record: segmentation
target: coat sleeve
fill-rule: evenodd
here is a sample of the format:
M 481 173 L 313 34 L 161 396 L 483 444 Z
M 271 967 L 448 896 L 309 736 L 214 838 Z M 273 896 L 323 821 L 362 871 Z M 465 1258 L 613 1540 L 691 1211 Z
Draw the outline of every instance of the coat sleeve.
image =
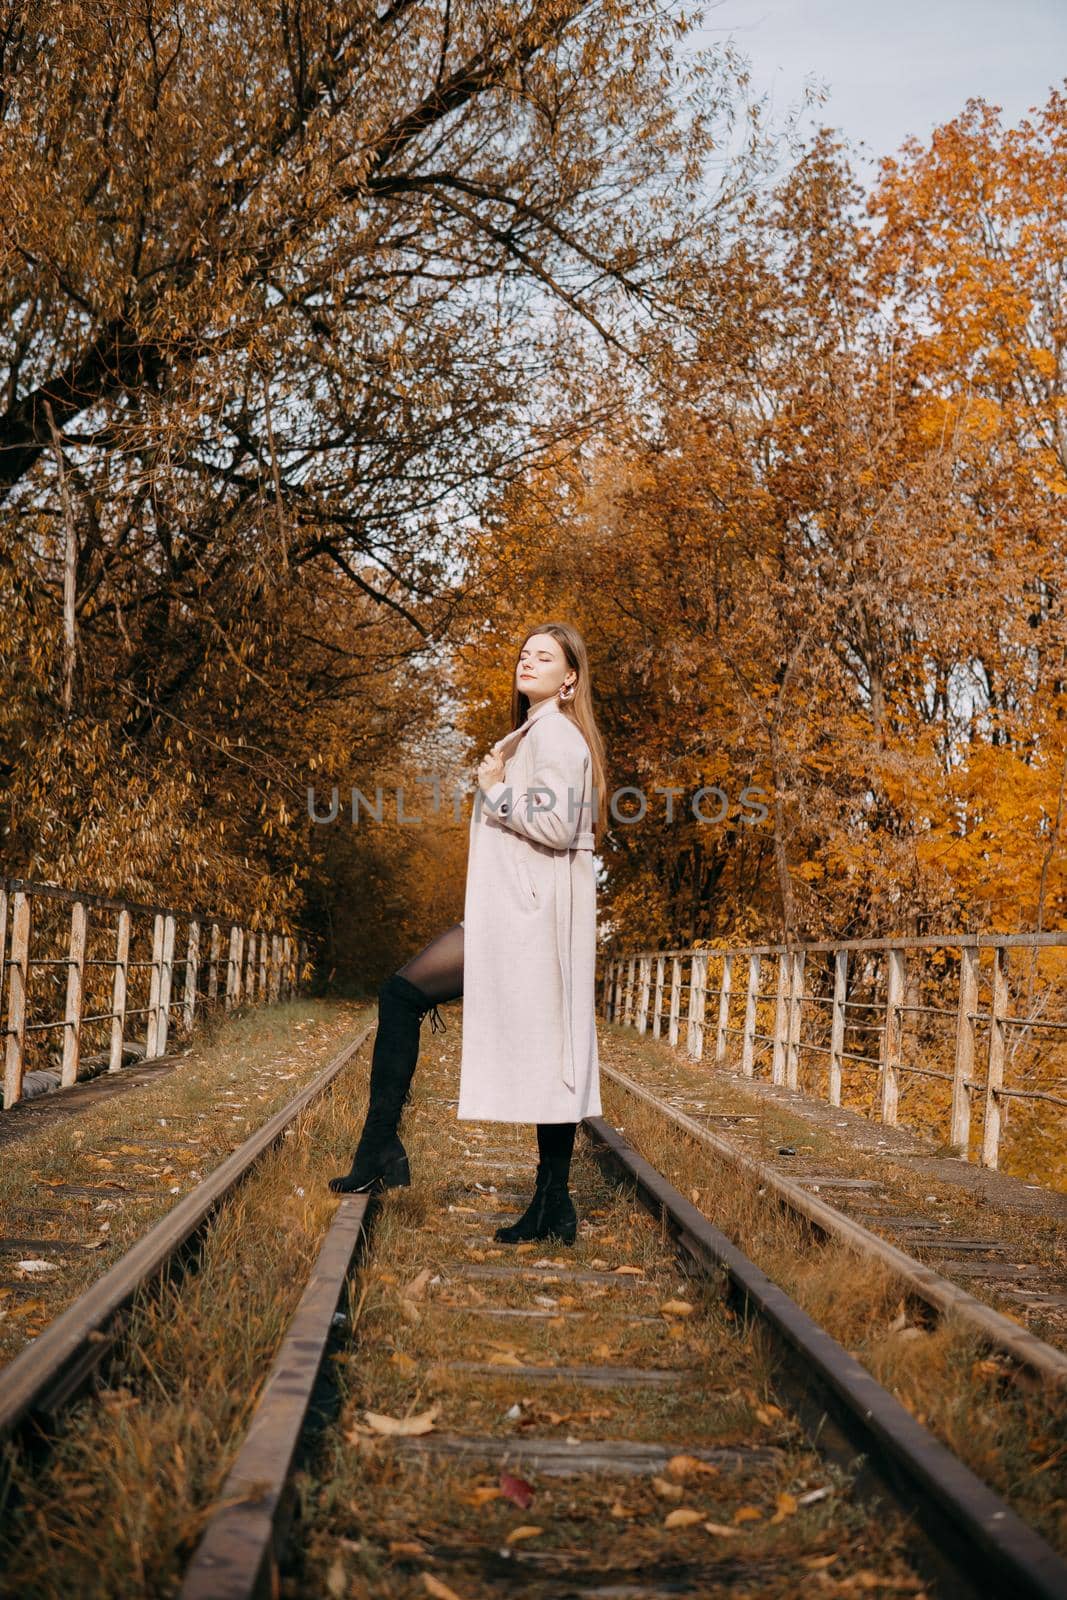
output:
M 484 792 L 486 802 L 502 824 L 529 839 L 557 850 L 566 850 L 576 835 L 591 826 L 588 813 L 581 811 L 586 769 L 590 758 L 583 742 L 569 736 L 569 730 L 531 730 L 532 750 L 532 771 L 529 788 L 516 795 L 512 794 L 510 784 L 501 780 Z

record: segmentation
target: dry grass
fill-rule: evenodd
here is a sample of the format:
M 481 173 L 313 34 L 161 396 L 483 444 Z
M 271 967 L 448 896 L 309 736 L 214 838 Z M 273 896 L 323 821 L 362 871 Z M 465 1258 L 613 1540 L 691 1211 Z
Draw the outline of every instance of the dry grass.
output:
M 336 1206 L 321 1178 L 349 1163 L 352 1111 L 348 1100 L 365 1101 L 366 1050 L 263 1158 L 206 1230 L 201 1269 L 137 1305 L 131 1327 L 129 1361 L 100 1404 L 85 1399 L 74 1408 L 55 1450 L 40 1467 L 9 1453 L 0 1500 L 0 1565 L 10 1592 L 43 1597 L 153 1595 L 170 1592 L 196 1537 L 204 1504 L 221 1482 Z M 202 1061 L 145 1090 L 129 1110 L 148 1120 L 156 1110 L 169 1118 L 181 1104 L 203 1129 L 213 1157 L 219 1159 L 253 1130 L 251 1121 L 233 1126 L 233 1111 L 212 1114 L 220 1082 L 240 1084 L 242 1097 L 263 1090 L 252 1115 L 258 1124 L 283 1105 L 358 1030 L 366 1009 L 299 1001 L 288 1008 L 289 1041 L 281 1013 L 264 1011 L 234 1018 Z M 106 1108 L 110 1121 L 127 1103 L 124 1096 Z
M 835 1241 L 821 1241 L 797 1216 L 759 1192 L 758 1183 L 722 1163 L 713 1153 L 624 1090 L 605 1080 L 603 1090 L 605 1115 L 647 1159 L 698 1204 L 702 1211 L 887 1387 L 915 1415 L 1059 1549 L 1067 1552 L 1067 1503 L 1063 1473 L 1067 1427 L 1067 1396 L 1057 1395 L 1004 1360 L 991 1358 L 972 1331 L 952 1318 L 938 1322 L 905 1308 L 905 1288 L 887 1267 Z
M 572 1174 L 581 1220 L 576 1246 L 494 1246 L 490 1211 L 511 1219 L 522 1203 L 475 1192 L 474 1181 L 529 1192 L 535 1158 L 532 1129 L 454 1121 L 454 1111 L 429 1097 L 454 1091 L 459 1041 L 446 1039 L 420 1067 L 421 1097 L 405 1129 L 415 1181 L 411 1190 L 389 1195 L 375 1227 L 372 1262 L 353 1301 L 356 1341 L 336 1362 L 343 1399 L 340 1423 L 301 1482 L 302 1533 L 283 1572 L 282 1596 L 325 1594 L 380 1600 L 436 1593 L 428 1577 L 465 1600 L 521 1587 L 531 1597 L 559 1596 L 592 1582 L 686 1581 L 700 1595 L 747 1593 L 792 1600 L 800 1582 L 815 1581 L 826 1595 L 866 1592 L 921 1593 L 923 1586 L 905 1558 L 898 1521 L 885 1506 L 878 1515 L 852 1501 L 846 1480 L 822 1463 L 775 1397 L 766 1355 L 704 1282 L 683 1272 L 664 1230 L 601 1172 L 580 1137 Z M 652 1479 L 593 1473 L 561 1480 L 520 1467 L 523 1439 L 531 1437 L 578 1440 L 627 1439 L 670 1443 L 680 1451 L 722 1445 L 771 1447 L 779 1455 L 738 1472 L 684 1473 L 675 1482 L 679 1499 L 665 1499 Z M 534 1499 L 525 1509 L 500 1494 L 498 1471 L 475 1463 L 413 1458 L 374 1431 L 365 1414 L 411 1417 L 436 1406 L 434 1431 L 507 1440 Z M 516 1361 L 549 1369 L 580 1364 L 683 1370 L 677 1388 L 588 1387 L 565 1381 L 535 1382 L 507 1368 Z M 463 1277 L 462 1264 L 514 1265 L 543 1261 L 542 1276 L 495 1281 Z M 620 1276 L 620 1286 L 551 1281 L 559 1265 Z M 476 1315 L 488 1307 L 537 1308 L 551 1313 L 540 1321 Z M 500 1365 L 500 1374 L 472 1375 L 447 1368 L 456 1358 Z M 693 1527 L 667 1527 L 666 1516 L 678 1507 L 701 1512 Z M 674 1316 L 660 1310 L 670 1299 L 689 1302 L 692 1315 Z M 519 1180 L 489 1165 L 509 1155 Z M 827 1492 L 808 1506 L 796 1503 L 813 1489 Z M 512 1543 L 518 1528 L 539 1530 Z
M 73 1239 L 91 1244 L 92 1250 L 41 1256 L 56 1267 L 36 1274 L 18 1271 L 17 1260 L 38 1254 L 23 1250 L 0 1258 L 7 1285 L 0 1285 L 0 1361 L 6 1362 L 106 1270 L 155 1222 L 309 1081 L 370 1016 L 366 1007 L 301 1000 L 219 1016 L 171 1074 L 4 1145 L 0 1165 L 0 1196 L 6 1237 Z M 98 1195 L 64 1196 L 49 1188 L 56 1182 L 100 1189 Z
M 705 1596 L 745 1593 L 786 1600 L 811 1583 L 821 1595 L 922 1594 L 895 1515 L 854 1502 L 845 1477 L 822 1464 L 775 1395 L 768 1356 L 701 1280 L 683 1273 L 664 1231 L 603 1175 L 579 1137 L 573 1176 L 582 1227 L 574 1248 L 495 1246 L 493 1213 L 515 1217 L 522 1203 L 473 1188 L 475 1180 L 528 1194 L 536 1157 L 532 1128 L 458 1122 L 443 1098 L 456 1093 L 459 1040 L 450 1015 L 449 1033 L 424 1040 L 415 1098 L 404 1123 L 415 1183 L 386 1197 L 375 1222 L 370 1264 L 350 1285 L 351 1338 L 333 1359 L 342 1411 L 297 1483 L 302 1513 L 281 1593 L 398 1600 L 428 1595 L 427 1573 L 465 1600 L 521 1585 L 531 1600 L 560 1596 L 574 1582 L 674 1580 Z M 202 1270 L 136 1313 L 130 1361 L 104 1403 L 79 1405 L 56 1452 L 42 1468 L 18 1464 L 19 1506 L 3 1515 L 0 1558 L 9 1588 L 30 1600 L 172 1594 L 220 1491 L 265 1375 L 335 1208 L 324 1179 L 344 1167 L 364 1114 L 367 1051 L 268 1155 L 207 1232 Z M 1025 1398 L 990 1376 L 959 1389 L 978 1410 L 954 1418 L 944 1376 L 965 1373 L 963 1350 L 934 1335 L 927 1367 L 885 1331 L 896 1305 L 892 1283 L 832 1271 L 836 1258 L 791 1235 L 789 1220 L 736 1183 L 696 1171 L 697 1154 L 653 1114 L 620 1099 L 615 1116 L 639 1146 L 725 1225 L 732 1205 L 742 1244 L 769 1232 L 763 1264 L 935 1419 L 971 1432 L 971 1464 L 1005 1420 L 1015 1430 Z M 501 1495 L 495 1470 L 409 1458 L 368 1429 L 367 1410 L 403 1417 L 438 1405 L 435 1430 L 521 1440 L 525 1437 L 667 1441 L 678 1446 L 760 1445 L 779 1453 L 738 1473 L 679 1472 L 680 1499 L 665 1499 L 650 1478 L 557 1479 L 527 1471 L 535 1498 L 525 1510 Z M 581 1363 L 683 1369 L 678 1388 L 596 1388 L 509 1374 L 515 1360 L 544 1367 Z M 546 1261 L 616 1274 L 621 1286 L 552 1282 L 553 1272 L 496 1282 L 462 1276 L 459 1264 L 505 1265 Z M 361 1019 L 342 1007 L 336 1036 L 320 1035 L 311 1075 Z M 476 1315 L 491 1306 L 532 1307 L 552 1313 L 542 1321 Z M 449 1370 L 456 1358 L 499 1364 L 499 1377 Z M 667 1513 L 680 1507 L 701 1512 L 694 1526 L 667 1527 Z M 996 1439 L 998 1473 L 1024 1455 Z M 671 1298 L 690 1302 L 690 1316 L 660 1311 Z M 421 1294 L 403 1293 L 428 1268 Z M 978 1429 L 979 1396 L 992 1419 Z M 542 1531 L 508 1543 L 519 1526 Z M 230 1111 L 217 1130 L 223 1155 Z M 490 1159 L 509 1162 L 513 1176 L 490 1167 Z

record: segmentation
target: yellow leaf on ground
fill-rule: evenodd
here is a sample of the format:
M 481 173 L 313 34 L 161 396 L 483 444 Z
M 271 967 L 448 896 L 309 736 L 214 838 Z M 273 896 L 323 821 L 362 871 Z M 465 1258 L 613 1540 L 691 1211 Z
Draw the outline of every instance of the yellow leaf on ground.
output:
M 540 1535 L 545 1530 L 541 1527 L 534 1525 L 524 1525 L 512 1529 L 506 1536 L 505 1543 L 511 1544 Z
M 490 1364 L 513 1368 L 522 1368 L 525 1364 L 517 1355 L 499 1351 L 491 1351 L 488 1357 L 488 1363 Z
M 758 1508 L 750 1505 L 741 1507 L 734 1514 L 733 1520 L 735 1524 L 750 1521 L 763 1520 L 763 1512 Z
M 393 1351 L 389 1359 L 391 1363 L 402 1371 L 407 1372 L 411 1372 L 417 1368 L 417 1363 L 411 1356 L 404 1352 L 398 1350 Z
M 627 1507 L 620 1501 L 616 1500 L 610 1509 L 610 1515 L 615 1518 L 622 1519 L 632 1519 L 636 1514 L 633 1510 Z
M 503 1498 L 503 1492 L 497 1484 L 492 1486 L 477 1486 L 459 1497 L 463 1502 L 478 1508 L 496 1498 Z
M 614 1269 L 616 1275 L 626 1275 L 645 1276 L 644 1269 L 634 1265 L 623 1265 Z
M 680 1508 L 669 1513 L 664 1521 L 664 1527 L 670 1528 L 691 1526 L 703 1520 L 703 1513 L 692 1509 Z
M 839 1559 L 836 1552 L 830 1555 L 820 1556 L 815 1556 L 802 1559 L 800 1564 L 808 1571 L 821 1571 L 826 1569 Z
M 774 1524 L 784 1521 L 786 1517 L 795 1514 L 798 1509 L 798 1503 L 795 1497 L 786 1490 L 778 1494 L 777 1503 L 777 1510 L 770 1520 Z
M 677 1317 L 687 1317 L 693 1313 L 694 1309 L 692 1304 L 684 1300 L 670 1299 L 660 1307 L 661 1314 Z
M 671 1477 L 681 1479 L 693 1473 L 712 1475 L 717 1475 L 718 1468 L 691 1455 L 681 1454 L 672 1457 L 667 1464 L 667 1470 Z
M 401 1291 L 401 1296 L 406 1299 L 413 1300 L 421 1298 L 432 1273 L 430 1268 L 423 1268 Z
M 408 1556 L 417 1557 L 426 1555 L 426 1546 L 420 1542 L 415 1541 L 393 1540 L 388 1543 L 388 1553 L 392 1556 Z
M 683 1486 L 679 1483 L 673 1483 L 658 1476 L 653 1476 L 652 1485 L 656 1494 L 662 1498 L 677 1501 L 681 1499 L 684 1493 Z
M 427 1433 L 433 1429 L 434 1421 L 440 1410 L 440 1405 L 436 1404 L 424 1412 L 404 1418 L 396 1418 L 370 1411 L 365 1411 L 366 1423 L 377 1433 L 392 1436 L 411 1436 Z
M 734 1527 L 729 1526 L 710 1521 L 706 1521 L 702 1524 L 705 1530 L 717 1537 L 734 1537 L 738 1535 L 740 1530 Z
M 436 1600 L 464 1600 L 457 1592 L 432 1574 L 425 1571 L 422 1575 L 424 1587 L 427 1593 Z

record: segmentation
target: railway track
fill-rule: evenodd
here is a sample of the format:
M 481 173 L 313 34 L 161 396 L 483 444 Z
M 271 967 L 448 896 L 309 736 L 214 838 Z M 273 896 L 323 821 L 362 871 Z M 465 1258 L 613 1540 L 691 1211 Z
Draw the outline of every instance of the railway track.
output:
M 531 1161 L 521 1137 L 497 1146 L 475 1125 L 455 1123 L 447 1096 L 423 1094 L 412 1158 L 453 1149 L 435 1178 L 369 1203 L 362 1195 L 341 1198 L 223 1486 L 180 1555 L 180 1600 L 230 1600 L 253 1594 L 475 1597 L 502 1594 L 647 1600 L 681 1594 L 791 1595 L 813 1582 L 834 1593 L 860 1592 L 1036 1597 L 1067 1595 L 1067 1564 L 601 1118 L 587 1119 L 576 1169 L 582 1224 L 577 1252 L 549 1244 L 495 1248 L 491 1225 L 524 1202 Z M 105 1355 L 121 1364 L 124 1309 L 189 1243 L 275 1140 L 353 1058 L 368 1029 L 7 1368 L 0 1383 L 0 1437 L 46 1440 Z M 449 1074 L 427 1061 L 422 1085 L 445 1087 Z M 179 1593 L 169 1575 L 139 1593 Z
M 936 1221 L 885 1205 L 876 1211 L 870 1209 L 882 1186 L 873 1181 L 824 1176 L 800 1178 L 785 1175 L 768 1162 L 746 1152 L 701 1119 L 612 1066 L 604 1066 L 605 1075 L 639 1101 L 652 1108 L 742 1176 L 755 1180 L 779 1202 L 825 1237 L 834 1237 L 889 1268 L 898 1277 L 912 1301 L 922 1303 L 938 1317 L 951 1313 L 973 1329 L 990 1350 L 1003 1355 L 1042 1380 L 1067 1386 L 1067 1355 L 973 1295 L 912 1253 L 915 1248 L 952 1255 L 974 1252 L 963 1265 L 996 1274 L 1001 1263 L 988 1260 L 999 1248 L 995 1240 L 953 1237 Z M 867 1206 L 866 1214 L 888 1230 L 905 1237 L 913 1249 L 905 1250 L 826 1198 L 826 1194 L 850 1196 L 853 1207 Z

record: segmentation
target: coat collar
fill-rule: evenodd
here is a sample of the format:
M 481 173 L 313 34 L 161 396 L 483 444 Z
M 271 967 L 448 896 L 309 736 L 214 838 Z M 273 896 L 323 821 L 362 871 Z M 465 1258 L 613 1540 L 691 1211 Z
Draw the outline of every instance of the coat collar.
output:
M 525 723 L 519 726 L 524 726 L 541 717 L 553 713 L 562 714 L 557 697 L 554 696 L 542 702 L 534 711 L 528 712 Z
M 527 716 L 525 721 L 496 741 L 494 749 L 511 753 L 511 747 L 516 747 L 529 728 L 531 724 L 544 717 L 552 715 L 563 715 L 558 701 L 554 696 L 540 705 Z

